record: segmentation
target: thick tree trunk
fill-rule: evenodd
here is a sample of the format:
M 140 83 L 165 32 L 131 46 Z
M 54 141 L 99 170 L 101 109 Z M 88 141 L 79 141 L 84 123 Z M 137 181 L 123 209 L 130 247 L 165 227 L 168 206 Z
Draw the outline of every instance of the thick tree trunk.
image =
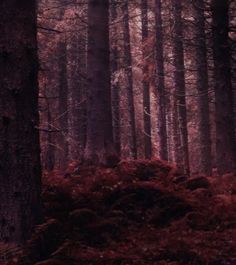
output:
M 40 219 L 40 198 L 41 178 L 39 137 L 38 126 L 39 120 L 38 109 L 38 87 L 37 78 L 38 64 L 37 51 L 36 28 L 36 1 L 32 0 L 24 0 L 20 1 L 12 0 L 2 0 L 0 3 L 0 23 L 1 27 L 0 44 L 0 149 L 0 241 L 21 243 L 31 236 L 34 225 L 38 223 Z
M 148 39 L 148 5 L 147 0 L 142 0 L 141 3 L 141 8 L 142 30 L 142 39 L 143 65 L 144 63 L 143 70 L 143 81 L 142 79 L 143 87 L 143 104 L 144 126 L 144 145 L 145 157 L 146 159 L 150 159 L 152 155 L 152 149 L 151 128 L 151 123 L 150 102 L 150 92 L 149 75 L 148 62 L 146 59 L 148 55 L 147 41 Z
M 129 126 L 131 133 L 130 145 L 132 158 L 137 159 L 137 140 L 136 131 L 135 110 L 134 103 L 133 82 L 132 64 L 131 49 L 130 40 L 129 19 L 129 15 L 128 0 L 125 0 L 122 4 L 122 9 L 124 16 L 123 15 L 124 25 L 124 37 L 123 35 L 124 43 L 124 65 L 128 81 L 127 84 L 127 92 L 128 108 L 128 112 Z
M 67 56 L 69 64 L 68 67 L 68 107 L 69 129 L 68 137 L 69 143 L 69 158 L 72 160 L 82 159 L 84 150 L 86 138 L 86 92 L 85 94 L 86 86 L 86 82 L 85 78 L 86 74 L 86 34 L 83 29 L 84 25 L 81 26 L 78 20 L 78 25 L 76 25 L 76 33 L 72 37 L 67 52 Z
M 210 128 L 209 107 L 208 84 L 208 69 L 207 58 L 206 37 L 205 33 L 204 0 L 196 0 L 193 4 L 194 6 L 195 27 L 196 33 L 196 62 L 197 72 L 196 70 L 197 81 L 198 99 L 199 113 L 200 111 L 199 122 L 199 139 L 200 153 L 199 166 L 198 171 L 202 173 L 211 174 L 211 137 Z
M 121 152 L 121 142 L 120 121 L 120 89 L 119 82 L 114 76 L 118 70 L 119 64 L 119 54 L 117 38 L 118 30 L 117 24 L 115 24 L 117 21 L 117 5 L 116 0 L 113 0 L 111 6 L 111 22 L 114 23 L 112 26 L 112 32 L 114 36 L 112 41 L 111 42 L 111 74 L 113 74 L 112 91 L 112 100 L 113 122 L 113 132 L 115 148 L 118 155 L 120 156 Z
M 110 165 L 110 164 L 115 152 L 113 142 L 112 118 L 111 101 L 110 70 L 109 34 L 109 0 L 89 0 L 88 7 L 88 76 L 88 85 L 87 126 L 87 138 L 84 158 L 87 163 Z
M 213 0 L 212 3 L 213 27 L 213 48 L 214 70 L 215 103 L 216 119 L 216 162 L 219 173 L 223 173 L 235 170 L 236 162 L 236 147 L 234 129 L 234 111 L 233 92 L 231 80 L 231 67 L 230 63 L 231 57 L 229 39 L 228 41 L 229 23 L 229 0 Z
M 159 104 L 158 111 L 158 125 L 159 129 L 160 149 L 159 154 L 161 159 L 166 160 L 168 159 L 167 133 L 166 108 L 165 84 L 164 81 L 164 59 L 163 40 L 162 17 L 162 7 L 161 0 L 156 0 L 155 3 L 155 20 L 156 26 L 155 24 L 156 30 L 156 61 L 157 77 L 157 81 L 158 103 Z
M 187 118 L 186 108 L 185 87 L 185 79 L 184 68 L 185 70 L 184 61 L 183 39 L 182 20 L 182 1 L 178 0 L 172 0 L 173 12 L 174 21 L 173 28 L 173 41 L 174 63 L 175 70 L 174 73 L 174 79 L 176 95 L 177 100 L 178 114 L 180 130 L 181 144 L 181 149 L 183 160 L 183 165 L 184 169 L 187 174 L 189 173 L 189 160 L 188 141 Z

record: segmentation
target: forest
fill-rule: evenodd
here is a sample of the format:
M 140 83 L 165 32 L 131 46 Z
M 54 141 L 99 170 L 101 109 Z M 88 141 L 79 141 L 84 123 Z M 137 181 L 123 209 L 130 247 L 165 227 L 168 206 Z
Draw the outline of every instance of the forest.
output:
M 236 265 L 236 0 L 0 0 L 0 234 L 0 265 Z

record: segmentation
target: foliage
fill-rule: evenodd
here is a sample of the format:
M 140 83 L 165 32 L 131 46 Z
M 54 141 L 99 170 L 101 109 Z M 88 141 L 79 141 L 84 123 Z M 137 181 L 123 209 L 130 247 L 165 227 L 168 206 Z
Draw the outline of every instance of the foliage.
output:
M 174 167 L 159 160 L 122 161 L 114 168 L 98 168 L 91 166 L 82 166 L 78 163 L 71 164 L 65 172 L 57 171 L 45 173 L 43 181 L 43 193 L 45 222 L 36 228 L 34 235 L 28 242 L 23 250 L 14 251 L 8 255 L 8 261 L 4 264 L 70 265 L 76 264 L 97 265 L 133 264 L 194 265 L 235 264 L 236 260 L 235 250 L 236 228 L 236 178 L 232 173 L 219 177 L 194 176 L 189 178 L 183 175 Z M 4 249 L 1 247 L 1 258 Z

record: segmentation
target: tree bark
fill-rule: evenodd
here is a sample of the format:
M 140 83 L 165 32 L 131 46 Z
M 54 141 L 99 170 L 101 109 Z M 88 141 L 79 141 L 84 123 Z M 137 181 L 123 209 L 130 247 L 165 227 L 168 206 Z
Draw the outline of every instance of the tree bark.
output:
M 130 142 L 131 154 L 132 158 L 137 159 L 137 140 L 136 131 L 135 110 L 134 103 L 133 82 L 132 64 L 131 49 L 130 40 L 129 19 L 129 15 L 128 0 L 125 0 L 122 4 L 122 8 L 124 16 L 123 15 L 124 29 L 124 37 L 123 35 L 124 43 L 124 64 L 126 75 L 128 80 L 127 85 L 128 112 L 129 125 L 129 127 L 131 131 L 131 138 Z
M 59 167 L 63 169 L 67 166 L 68 156 L 68 90 L 67 69 L 67 51 L 66 42 L 62 40 L 59 44 L 59 102 L 58 106 L 59 110 L 59 124 L 60 128 L 59 141 L 60 150 L 59 157 Z
M 187 118 L 186 106 L 185 89 L 185 76 L 184 71 L 185 67 L 184 62 L 183 37 L 182 22 L 182 1 L 178 0 L 172 0 L 173 12 L 174 21 L 173 30 L 173 41 L 174 63 L 175 68 L 174 73 L 174 79 L 176 95 L 177 100 L 178 114 L 180 130 L 181 144 L 181 149 L 183 160 L 183 166 L 185 173 L 189 174 L 189 160 L 188 141 Z
M 168 160 L 168 155 L 167 136 L 167 132 L 166 109 L 166 102 L 164 76 L 164 57 L 163 40 L 162 17 L 162 5 L 161 0 L 156 0 L 155 3 L 155 20 L 156 26 L 155 24 L 156 32 L 156 59 L 157 83 L 158 101 L 159 105 L 158 110 L 158 125 L 159 129 L 160 149 L 159 154 L 161 159 L 166 160 Z
M 235 170 L 236 162 L 236 147 L 234 129 L 234 109 L 233 90 L 231 80 L 231 66 L 230 62 L 231 58 L 230 45 L 228 38 L 229 26 L 229 1 L 212 0 L 213 31 L 213 48 L 214 70 L 215 105 L 216 117 L 216 165 L 220 174 Z
M 113 132 L 115 148 L 118 155 L 120 156 L 121 152 L 121 141 L 120 122 L 120 89 L 119 82 L 114 76 L 118 70 L 119 66 L 119 56 L 118 43 L 116 39 L 117 37 L 118 32 L 118 28 L 116 24 L 113 24 L 112 28 L 114 37 L 111 41 L 111 74 L 113 75 L 112 90 L 112 100 L 113 122 Z M 113 0 L 111 6 L 111 21 L 112 23 L 116 23 L 117 17 L 117 5 L 116 0 Z
M 46 145 L 45 157 L 44 166 L 47 171 L 51 171 L 54 169 L 55 165 L 55 144 L 54 137 L 55 139 L 55 134 L 53 133 L 54 129 L 52 125 L 52 117 L 50 105 L 49 101 L 46 97 L 47 115 L 47 131 L 48 129 L 47 136 Z
M 41 202 L 40 204 L 41 181 L 40 154 L 38 125 L 39 121 L 38 108 L 38 84 L 37 79 L 38 65 L 37 50 L 36 27 L 36 1 L 32 0 L 24 0 L 20 1 L 12 0 L 2 0 L 0 3 L 0 23 L 1 27 L 0 44 L 0 150 L 0 215 L 0 241 L 21 243 L 30 237 L 34 227 L 40 220 Z
M 87 138 L 84 158 L 87 163 L 108 165 L 114 161 L 110 161 L 114 158 L 115 150 L 113 140 L 112 118 L 111 99 L 110 72 L 109 32 L 109 0 L 89 0 L 88 7 L 88 57 L 87 61 L 88 71 L 88 87 L 87 122 Z
M 175 97 L 173 100 L 173 110 L 172 125 L 173 131 L 174 155 L 174 160 L 181 170 L 184 170 L 183 165 L 183 157 L 181 147 L 182 149 L 181 142 L 180 130 L 179 121 L 179 112 L 177 100 Z
M 144 147 L 145 157 L 146 159 L 150 159 L 152 155 L 152 146 L 151 129 L 151 125 L 150 94 L 149 73 L 147 57 L 148 55 L 148 49 L 147 45 L 148 35 L 148 5 L 147 0 L 142 0 L 141 3 L 141 9 L 142 31 L 142 38 L 143 66 L 143 77 L 142 81 L 143 87 L 143 102 L 144 134 Z
M 67 56 L 69 64 L 68 67 L 68 102 L 69 134 L 68 133 L 69 147 L 69 156 L 71 160 L 75 160 L 82 159 L 85 146 L 86 136 L 86 84 L 87 80 L 85 79 L 86 73 L 86 39 L 87 37 L 84 28 L 84 24 L 80 25 L 80 20 L 76 24 L 76 31 L 71 38 L 70 45 L 67 50 Z
M 199 118 L 199 145 L 200 149 L 199 166 L 198 171 L 202 173 L 209 174 L 211 173 L 211 137 L 210 126 L 209 107 L 208 84 L 208 74 L 207 51 L 206 43 L 205 24 L 205 20 L 204 11 L 205 9 L 204 0 L 197 0 L 193 3 L 194 9 L 196 46 L 196 70 L 198 98 L 198 103 L 200 115 Z

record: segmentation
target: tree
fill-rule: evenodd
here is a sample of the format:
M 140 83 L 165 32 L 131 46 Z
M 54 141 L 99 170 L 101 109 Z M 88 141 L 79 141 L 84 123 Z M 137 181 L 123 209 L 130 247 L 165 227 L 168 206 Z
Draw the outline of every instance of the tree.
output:
M 112 121 L 111 98 L 110 71 L 109 33 L 109 0 L 89 0 L 88 5 L 88 56 L 87 60 L 88 88 L 87 111 L 87 137 L 84 158 L 86 162 L 96 164 L 110 164 L 115 152 L 114 148 L 113 139 Z
M 144 148 L 145 158 L 150 159 L 152 155 L 152 148 L 151 133 L 151 129 L 150 98 L 150 94 L 149 75 L 148 62 L 146 58 L 147 58 L 148 54 L 147 51 L 148 51 L 147 47 L 148 33 L 148 5 L 147 0 L 142 0 L 141 3 L 141 9 L 142 31 L 142 37 L 143 67 L 143 81 L 142 79 L 143 87 L 143 104 L 144 126 Z
M 125 71 L 127 78 L 127 88 L 126 86 L 128 105 L 128 116 L 129 124 L 131 132 L 130 144 L 131 154 L 132 158 L 136 159 L 137 157 L 137 140 L 136 131 L 135 110 L 134 102 L 133 81 L 132 61 L 131 50 L 130 36 L 129 21 L 129 9 L 128 0 L 125 0 L 122 4 L 123 17 L 124 29 L 123 33 L 124 49 L 124 65 Z
M 0 47 L 0 145 L 0 199 L 1 203 L 0 208 L 0 241 L 21 243 L 31 236 L 34 225 L 40 221 L 40 189 L 41 185 L 40 154 L 38 125 L 39 121 L 38 108 L 38 88 L 37 77 L 38 67 L 37 50 L 36 27 L 36 1 L 32 0 L 14 1 L 16 0 L 2 0 L 0 3 L 0 22 L 1 26 Z
M 172 0 L 174 25 L 173 23 L 173 42 L 174 64 L 175 69 L 174 72 L 174 76 L 175 90 L 177 102 L 177 115 L 179 123 L 180 134 L 181 144 L 180 149 L 182 154 L 183 160 L 183 166 L 187 175 L 189 172 L 189 160 L 188 141 L 187 118 L 186 104 L 185 91 L 185 76 L 184 69 L 185 71 L 184 60 L 183 38 L 182 23 L 182 1 L 178 0 Z
M 78 14 L 76 18 L 69 23 L 72 23 L 68 25 L 70 33 L 67 33 L 68 42 L 67 49 L 67 62 L 68 96 L 68 115 L 69 131 L 68 135 L 69 147 L 69 159 L 72 160 L 82 159 L 85 145 L 86 129 L 86 87 L 87 83 L 86 76 L 86 62 L 87 28 L 86 24 L 87 20 L 87 15 L 85 12 L 86 4 L 82 5 L 83 4 L 73 7 L 74 12 Z
M 213 49 L 214 71 L 215 108 L 216 116 L 216 162 L 219 173 L 223 173 L 234 170 L 236 161 L 236 148 L 234 126 L 234 101 L 233 90 L 231 80 L 231 58 L 230 45 L 228 37 L 229 29 L 229 1 L 212 0 L 212 10 L 213 42 Z
M 46 148 L 44 160 L 44 168 L 49 171 L 51 171 L 54 169 L 55 165 L 55 146 L 54 148 L 55 142 L 54 144 L 55 139 L 55 135 L 52 134 L 54 131 L 55 130 L 52 125 L 52 117 L 50 105 L 49 100 L 45 94 L 46 105 L 47 119 L 47 130 L 49 130 L 45 133 L 47 133 L 46 144 Z
M 157 84 L 158 100 L 159 104 L 158 113 L 159 113 L 158 118 L 159 129 L 160 149 L 159 153 L 161 159 L 166 160 L 168 159 L 167 135 L 166 114 L 166 97 L 165 93 L 164 72 L 164 61 L 163 40 L 162 17 L 162 5 L 161 0 L 156 0 L 155 3 L 155 17 L 156 39 L 156 58 L 157 80 Z
M 120 121 L 120 90 L 119 81 L 115 79 L 117 78 L 115 76 L 119 68 L 119 53 L 117 37 L 118 31 L 119 30 L 117 26 L 117 4 L 116 0 L 113 0 L 111 4 L 111 13 L 112 33 L 113 33 L 111 41 L 111 74 L 113 75 L 112 90 L 112 99 L 113 121 L 113 128 L 114 142 L 117 154 L 120 155 L 121 151 L 121 142 Z
M 194 11 L 196 38 L 196 72 L 197 80 L 196 82 L 198 94 L 199 118 L 199 145 L 200 149 L 199 162 L 199 166 L 198 171 L 203 173 L 210 174 L 211 172 L 211 143 L 210 126 L 209 107 L 208 84 L 208 78 L 207 49 L 206 44 L 205 23 L 205 19 L 204 12 L 205 8 L 204 4 L 204 0 L 197 0 L 193 3 Z
M 61 168 L 65 168 L 67 164 L 68 158 L 68 104 L 68 90 L 67 69 L 67 47 L 66 42 L 67 41 L 63 40 L 59 43 L 59 96 L 59 102 L 58 106 L 59 112 L 59 124 L 60 128 L 59 141 L 60 148 L 59 161 L 59 167 Z

